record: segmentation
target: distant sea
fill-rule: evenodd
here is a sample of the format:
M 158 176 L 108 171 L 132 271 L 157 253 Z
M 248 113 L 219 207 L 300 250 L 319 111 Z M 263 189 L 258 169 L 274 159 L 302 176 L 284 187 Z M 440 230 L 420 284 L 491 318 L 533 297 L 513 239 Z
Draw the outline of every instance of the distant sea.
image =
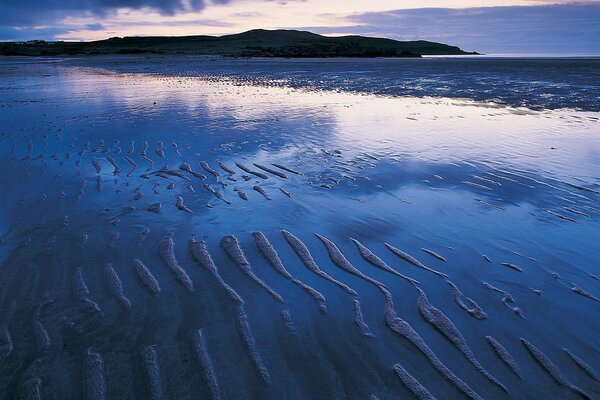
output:
M 559 59 L 582 58 L 596 59 L 600 58 L 600 53 L 596 54 L 578 53 L 481 53 L 483 54 L 469 56 L 459 55 L 451 55 L 447 56 L 443 55 L 435 56 L 437 55 L 427 55 L 422 57 L 427 58 L 496 58 L 505 58 L 528 59 L 538 59 L 542 58 L 547 59 Z

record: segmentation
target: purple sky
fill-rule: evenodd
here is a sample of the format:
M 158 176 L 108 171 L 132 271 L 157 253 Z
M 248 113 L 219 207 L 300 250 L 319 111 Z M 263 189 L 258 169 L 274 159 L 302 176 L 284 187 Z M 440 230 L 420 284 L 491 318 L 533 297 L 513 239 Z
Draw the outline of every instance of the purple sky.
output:
M 425 39 L 457 45 L 464 49 L 488 53 L 567 53 L 600 54 L 600 1 L 488 0 L 414 0 L 347 0 L 343 1 L 329 0 L 0 0 L 0 40 L 93 40 L 116 36 L 141 35 L 164 35 L 229 34 L 255 28 L 287 28 L 304 29 L 329 35 L 354 34 L 389 37 L 401 40 Z

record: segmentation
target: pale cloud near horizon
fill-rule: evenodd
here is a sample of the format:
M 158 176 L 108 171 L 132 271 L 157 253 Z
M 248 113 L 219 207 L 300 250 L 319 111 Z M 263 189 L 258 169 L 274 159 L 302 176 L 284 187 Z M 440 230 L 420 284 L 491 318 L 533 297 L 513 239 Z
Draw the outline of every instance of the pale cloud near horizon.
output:
M 39 38 L 49 40 L 94 40 L 117 36 L 228 34 L 256 28 L 276 29 L 281 28 L 309 28 L 315 32 L 332 35 L 347 34 L 359 34 L 390 37 L 402 40 L 422 39 L 446 42 L 473 50 L 497 53 L 501 40 L 511 45 L 517 40 L 525 41 L 523 48 L 527 52 L 527 39 L 540 40 L 549 33 L 560 34 L 562 38 L 580 39 L 582 29 L 590 29 L 591 35 L 578 47 L 580 51 L 600 53 L 600 49 L 590 41 L 590 37 L 600 41 L 595 27 L 589 23 L 599 20 L 600 1 L 514 0 L 348 0 L 344 1 L 324 0 L 83 0 L 79 1 L 45 0 L 0 0 L 0 40 L 26 40 Z M 542 51 L 553 51 L 545 42 Z
M 360 34 L 368 36 L 380 36 L 404 40 L 427 40 L 454 44 L 466 50 L 490 53 L 550 53 L 591 54 L 600 55 L 600 3 L 594 4 L 575 4 L 527 6 L 479 7 L 459 9 L 439 8 L 396 10 L 380 12 L 357 13 L 347 16 L 349 25 L 345 27 L 305 27 L 317 32 L 337 35 L 344 34 Z

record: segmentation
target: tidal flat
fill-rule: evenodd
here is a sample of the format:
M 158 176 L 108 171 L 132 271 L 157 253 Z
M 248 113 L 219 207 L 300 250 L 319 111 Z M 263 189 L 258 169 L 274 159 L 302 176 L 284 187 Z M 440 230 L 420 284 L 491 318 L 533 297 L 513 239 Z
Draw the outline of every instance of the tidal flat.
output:
M 559 399 L 600 398 L 600 340 L 600 111 L 598 96 L 600 60 L 504 60 L 494 67 L 489 60 L 251 60 L 180 56 L 166 57 L 107 56 L 72 58 L 0 58 L 0 399 L 410 399 Z M 535 76 L 523 65 L 544 63 Z

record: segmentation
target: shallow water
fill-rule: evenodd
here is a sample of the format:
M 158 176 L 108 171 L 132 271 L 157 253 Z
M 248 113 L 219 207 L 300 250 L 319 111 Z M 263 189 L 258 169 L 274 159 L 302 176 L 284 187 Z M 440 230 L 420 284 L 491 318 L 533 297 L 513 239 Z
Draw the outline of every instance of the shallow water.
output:
M 478 57 L 437 57 L 421 59 L 310 59 L 304 60 L 208 58 L 204 56 L 179 56 L 175 57 L 147 56 L 143 65 L 126 57 L 100 57 L 94 58 L 70 58 L 69 63 L 107 67 L 120 72 L 142 72 L 160 75 L 202 76 L 206 79 L 234 79 L 248 83 L 272 86 L 303 88 L 398 96 L 426 96 L 462 98 L 540 109 L 570 108 L 600 112 L 600 57 L 568 57 L 558 58 L 514 57 L 510 58 Z M 159 62 L 153 62 L 158 57 Z
M 380 96 L 350 87 L 368 76 L 372 82 L 385 82 L 389 60 L 365 61 L 370 74 L 339 75 L 322 85 L 294 84 L 339 64 L 304 61 L 290 74 L 290 61 L 268 61 L 269 68 L 259 69 L 258 62 L 191 59 L 98 58 L 43 62 L 4 58 L 0 64 L 0 164 L 1 168 L 0 255 L 0 392 L 4 398 L 119 398 L 179 398 L 253 398 L 326 399 L 411 398 L 411 393 L 391 367 L 398 363 L 438 399 L 465 398 L 412 343 L 385 324 L 386 299 L 379 287 L 337 267 L 317 233 L 334 242 L 354 267 L 384 285 L 393 297 L 395 313 L 412 326 L 444 364 L 484 399 L 579 398 L 575 392 L 554 380 L 518 339 L 530 341 L 556 365 L 569 382 L 594 398 L 600 396 L 600 385 L 573 362 L 564 347 L 600 372 L 598 301 L 571 290 L 574 285 L 599 298 L 600 118 L 593 95 L 575 104 L 556 102 L 552 108 L 574 106 L 587 110 L 521 108 L 476 101 L 502 97 L 503 89 L 487 97 L 476 93 L 471 100 L 436 97 Z M 508 389 L 508 395 L 490 382 L 417 310 L 418 292 L 408 281 L 365 262 L 351 238 L 357 239 L 395 270 L 418 281 L 430 303 L 451 319 L 482 366 Z M 324 295 L 327 312 L 305 291 L 271 267 L 254 242 L 253 231 L 261 231 L 270 240 L 290 274 Z M 392 254 L 386 242 L 442 273 L 488 315 L 480 320 L 458 306 L 445 279 Z M 203 239 L 224 281 L 245 301 L 242 309 L 213 275 L 191 255 L 190 238 Z M 356 297 L 308 269 L 280 231 L 289 231 L 306 245 L 320 269 L 359 293 Z M 242 270 L 219 244 L 225 235 L 235 235 L 256 277 L 284 299 L 281 304 Z M 490 335 L 506 348 L 521 369 L 521 378 L 505 365 L 485 339 Z M 160 284 L 161 293 L 154 297 L 136 274 L 135 259 L 140 259 Z M 174 241 L 174 255 L 193 287 L 159 254 L 169 233 Z M 547 81 L 572 86 L 568 93 L 588 93 L 583 79 L 547 75 Z M 212 364 L 212 374 L 196 351 L 198 328 Z M 119 295 L 105 264 L 111 263 L 130 306 Z M 370 336 L 355 322 L 354 299 L 358 301 Z M 265 179 L 244 172 L 235 162 L 269 177 Z M 256 167 L 255 163 L 285 174 L 286 179 Z M 179 169 L 184 162 L 205 179 Z M 178 195 L 191 213 L 176 208 Z M 95 352 L 101 359 L 101 368 L 89 361 Z M 154 353 L 159 367 L 147 368 Z M 219 160 L 236 173 L 231 175 L 219 166 Z M 162 206 L 158 213 L 147 210 L 159 202 Z M 218 177 L 200 165 L 205 160 Z M 434 257 L 423 248 L 443 256 L 446 262 Z M 533 87 L 531 99 L 544 92 Z M 79 272 L 89 291 L 81 290 Z M 270 200 L 253 188 L 259 184 Z M 299 175 L 271 165 L 284 165 Z M 111 157 L 121 169 L 115 174 Z M 280 315 L 287 310 L 293 323 Z

